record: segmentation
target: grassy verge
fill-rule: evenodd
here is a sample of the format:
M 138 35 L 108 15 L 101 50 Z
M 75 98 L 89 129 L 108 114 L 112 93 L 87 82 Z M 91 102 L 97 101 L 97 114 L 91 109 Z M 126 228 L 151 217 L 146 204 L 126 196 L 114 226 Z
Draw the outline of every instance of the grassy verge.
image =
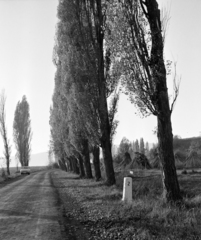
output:
M 53 175 L 60 193 L 64 198 L 65 194 L 71 197 L 75 207 L 68 211 L 68 216 L 78 220 L 88 232 L 92 239 L 200 239 L 201 233 L 201 174 L 179 176 L 182 191 L 184 194 L 184 203 L 180 208 L 164 203 L 160 197 L 162 188 L 160 177 L 155 175 L 149 176 L 143 178 L 137 177 L 133 179 L 133 202 L 130 206 L 121 202 L 122 194 L 122 186 L 123 178 L 126 173 L 117 173 L 117 185 L 110 187 L 105 186 L 103 182 L 95 182 L 94 180 L 80 179 L 76 175 L 58 170 L 55 170 Z

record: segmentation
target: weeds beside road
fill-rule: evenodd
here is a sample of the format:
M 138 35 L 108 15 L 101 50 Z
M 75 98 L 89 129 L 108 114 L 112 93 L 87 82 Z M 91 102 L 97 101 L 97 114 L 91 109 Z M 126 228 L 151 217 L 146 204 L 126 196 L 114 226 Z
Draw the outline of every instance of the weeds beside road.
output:
M 139 193 L 134 196 L 133 205 L 126 205 L 121 202 L 122 194 L 122 190 L 116 186 L 110 187 L 105 186 L 103 182 L 96 182 L 93 180 L 81 179 L 76 175 L 58 170 L 53 170 L 52 175 L 53 183 L 57 190 L 63 205 L 63 216 L 67 219 L 66 228 L 69 229 L 76 238 L 71 238 L 80 240 L 89 239 L 122 239 L 120 240 L 128 239 L 173 239 L 177 240 L 182 239 L 201 239 L 201 189 L 195 193 L 198 194 L 190 199 L 185 199 L 185 204 L 180 208 L 171 206 L 162 202 L 159 196 L 160 190 L 160 179 L 155 178 L 151 182 L 149 178 L 146 184 L 134 182 L 134 189 Z M 194 181 L 185 181 L 186 176 L 180 180 L 182 187 L 186 192 L 193 189 Z M 197 175 L 196 181 L 201 180 L 201 176 Z M 151 193 L 155 186 L 156 191 Z

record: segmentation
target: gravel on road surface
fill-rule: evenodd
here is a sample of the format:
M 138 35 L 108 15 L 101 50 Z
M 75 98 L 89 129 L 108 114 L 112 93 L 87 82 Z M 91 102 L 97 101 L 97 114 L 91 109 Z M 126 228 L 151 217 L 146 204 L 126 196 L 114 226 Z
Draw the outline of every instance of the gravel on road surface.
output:
M 26 240 L 30 239 L 53 240 L 70 239 L 66 233 L 61 203 L 56 190 L 52 182 L 51 175 L 51 171 L 41 171 L 19 179 L 19 180 L 0 186 L 0 239 L 5 240 Z

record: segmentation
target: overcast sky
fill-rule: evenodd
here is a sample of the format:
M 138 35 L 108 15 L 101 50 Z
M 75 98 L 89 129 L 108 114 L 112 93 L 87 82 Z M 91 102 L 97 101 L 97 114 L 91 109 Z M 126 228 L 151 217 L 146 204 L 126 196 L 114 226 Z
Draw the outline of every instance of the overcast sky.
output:
M 56 15 L 58 0 L 0 0 L 0 89 L 5 89 L 7 97 L 6 109 L 7 113 L 7 125 L 9 136 L 12 143 L 12 128 L 14 116 L 14 112 L 18 101 L 21 100 L 23 95 L 26 95 L 30 106 L 31 125 L 33 130 L 32 153 L 37 153 L 47 151 L 48 147 L 50 133 L 49 122 L 49 111 L 54 85 L 54 78 L 55 68 L 52 62 L 52 55 L 54 43 L 55 29 L 57 20 Z M 201 32 L 200 27 L 201 17 L 200 13 L 201 5 L 201 1 L 195 0 L 188 1 L 180 0 L 168 1 L 170 0 L 159 0 L 160 7 L 170 8 L 170 18 L 165 47 L 165 59 L 177 61 L 177 72 L 181 77 L 180 94 L 172 117 L 173 133 L 185 137 L 198 136 L 201 131 L 201 116 L 200 112 L 201 88 L 201 69 L 200 65 L 201 41 Z M 142 120 L 136 113 L 135 107 L 128 102 L 125 96 L 121 96 L 117 117 L 120 122 L 113 144 L 119 144 L 124 135 L 131 141 L 137 138 L 143 137 L 145 141 L 153 142 L 157 141 L 156 136 L 153 135 L 153 131 L 156 125 L 156 118 L 152 116 Z M 172 85 L 171 76 L 168 79 L 168 87 L 171 95 Z M 3 149 L 2 142 L 0 142 L 0 156 L 3 156 Z M 12 155 L 15 155 L 14 142 L 13 145 Z

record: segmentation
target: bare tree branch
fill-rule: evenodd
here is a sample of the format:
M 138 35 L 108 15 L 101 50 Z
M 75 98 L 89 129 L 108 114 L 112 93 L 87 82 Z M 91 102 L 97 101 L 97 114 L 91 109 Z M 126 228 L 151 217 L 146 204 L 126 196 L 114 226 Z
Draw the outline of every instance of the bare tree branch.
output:
M 166 7 L 165 9 L 165 7 L 162 9 L 161 14 L 161 23 L 162 31 L 163 41 L 163 45 L 165 45 L 165 39 L 167 35 L 167 31 L 169 26 L 170 14 L 170 6 Z
M 171 105 L 170 112 L 172 113 L 173 110 L 178 96 L 179 94 L 179 90 L 181 81 L 181 77 L 180 76 L 178 80 L 178 78 L 176 70 L 176 67 L 177 63 L 174 63 L 174 70 L 175 68 L 173 79 L 173 92 L 174 90 L 173 95 L 173 100 Z

